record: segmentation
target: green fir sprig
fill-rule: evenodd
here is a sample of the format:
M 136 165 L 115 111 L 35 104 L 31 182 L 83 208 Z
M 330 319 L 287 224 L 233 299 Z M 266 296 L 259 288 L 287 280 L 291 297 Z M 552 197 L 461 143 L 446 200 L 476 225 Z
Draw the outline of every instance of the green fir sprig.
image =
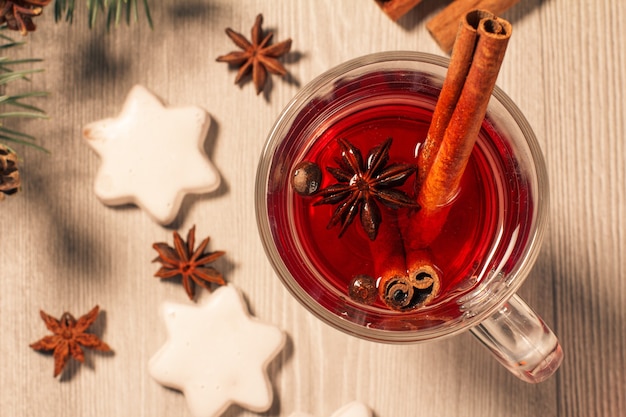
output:
M 107 29 L 113 24 L 118 25 L 124 17 L 127 24 L 138 21 L 139 9 L 138 4 L 140 0 L 86 0 L 89 26 L 90 28 L 94 27 L 98 19 L 101 14 L 106 16 Z M 55 0 L 54 5 L 54 12 L 56 21 L 64 20 L 72 24 L 75 11 L 76 0 Z M 141 0 L 143 7 L 149 25 L 152 29 L 153 25 L 149 7 L 148 0 Z
M 24 132 L 8 128 L 4 123 L 13 119 L 44 119 L 48 117 L 43 109 L 28 103 L 28 99 L 45 96 L 49 94 L 42 91 L 34 91 L 12 94 L 8 93 L 9 87 L 16 85 L 16 81 L 30 81 L 29 76 L 43 71 L 43 69 L 18 69 L 19 65 L 41 62 L 41 59 L 31 58 L 14 60 L 4 55 L 7 51 L 24 44 L 24 42 L 16 42 L 10 37 L 1 32 L 7 28 L 4 24 L 0 29 L 0 74 L 0 142 L 11 142 L 30 146 L 48 152 L 45 148 L 35 143 L 36 138 Z

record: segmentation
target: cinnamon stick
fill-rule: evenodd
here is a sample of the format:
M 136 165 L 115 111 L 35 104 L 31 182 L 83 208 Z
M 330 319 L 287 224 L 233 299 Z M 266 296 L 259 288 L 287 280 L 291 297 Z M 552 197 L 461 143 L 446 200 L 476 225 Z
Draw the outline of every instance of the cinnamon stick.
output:
M 480 19 L 477 30 L 478 38 L 468 74 L 446 130 L 439 150 L 426 177 L 418 199 L 421 206 L 433 209 L 448 204 L 456 194 L 460 180 L 476 140 L 486 112 L 487 106 L 497 78 L 511 33 L 511 24 L 505 20 L 495 17 Z
M 411 10 L 416 5 L 422 1 L 420 0 L 375 0 L 376 2 L 386 15 L 394 21 L 396 21 Z
M 419 151 L 417 164 L 419 168 L 417 175 L 416 190 L 420 189 L 423 183 L 442 142 L 445 131 L 449 123 L 469 71 L 478 35 L 477 30 L 480 20 L 494 15 L 483 10 L 473 10 L 465 15 L 457 27 L 456 47 L 452 53 L 450 64 L 435 108 L 427 136 Z
M 440 47 L 444 52 L 449 53 L 453 48 L 457 33 L 458 23 L 469 12 L 476 9 L 487 10 L 495 15 L 500 15 L 520 1 L 518 0 L 456 0 L 452 2 L 427 23 L 426 27 Z
M 378 292 L 380 299 L 390 308 L 394 310 L 405 311 L 418 308 L 428 303 L 438 294 L 440 286 L 440 274 L 438 269 L 434 266 L 429 252 L 425 250 L 413 251 L 409 258 L 405 252 L 403 242 L 399 226 L 395 218 L 390 218 L 380 223 L 377 239 L 369 242 L 375 264 L 374 267 L 376 276 L 379 277 Z M 407 261 L 412 262 L 414 270 L 411 276 L 407 270 Z
M 470 59 L 469 70 L 465 79 L 458 79 L 462 84 L 462 89 L 444 132 L 443 138 L 429 169 L 419 192 L 418 199 L 421 209 L 412 219 L 413 230 L 422 229 L 422 245 L 427 246 L 438 233 L 445 219 L 445 213 L 458 190 L 459 184 L 483 121 L 491 94 L 493 90 L 512 30 L 509 22 L 494 16 L 484 17 L 484 12 L 480 12 L 481 19 L 476 26 L 476 41 L 472 54 L 454 54 L 455 58 Z M 472 11 L 466 15 L 465 23 L 459 29 L 459 35 L 472 30 L 476 12 Z M 458 72 L 457 67 L 465 67 L 469 64 L 464 61 L 450 61 L 451 74 Z M 444 87 L 457 90 L 459 86 L 444 82 Z M 438 107 L 442 111 L 449 111 Z M 432 117 L 438 119 L 438 115 Z
M 413 288 L 408 281 L 407 268 L 405 253 L 399 226 L 396 219 L 389 216 L 380 223 L 376 239 L 370 241 L 370 248 L 374 262 L 374 268 L 375 276 L 380 278 L 378 286 L 380 296 L 387 306 L 395 310 L 399 310 L 407 307 L 413 297 Z M 393 293 L 397 295 L 395 298 L 387 296 L 385 289 L 393 287 Z M 396 294 L 396 291 L 402 292 Z
M 414 296 L 413 301 L 416 308 L 429 304 L 438 294 L 441 286 L 441 275 L 440 271 L 434 264 L 430 251 L 426 249 L 421 249 L 417 250 L 410 250 L 406 251 L 406 260 L 408 268 L 408 280 L 413 286 Z
M 475 26 L 475 46 L 459 43 L 458 48 L 467 48 L 472 50 L 472 54 L 454 52 L 448 71 L 454 77 L 468 65 L 466 59 L 470 60 L 467 76 L 454 78 L 454 82 L 444 82 L 443 88 L 456 91 L 459 87 L 458 83 L 462 83 L 461 91 L 456 102 L 452 106 L 453 110 L 446 127 L 439 148 L 431 152 L 434 156 L 419 191 L 418 200 L 421 209 L 409 219 L 408 230 L 404 233 L 411 236 L 410 244 L 405 247 L 409 277 L 413 277 L 421 263 L 411 262 L 412 252 L 420 251 L 427 247 L 439 234 L 444 224 L 452 202 L 457 193 L 460 182 L 481 127 L 486 111 L 504 56 L 512 30 L 509 22 L 485 12 L 479 12 L 480 21 Z M 473 30 L 473 20 L 478 16 L 474 11 L 467 14 L 464 22 L 459 29 L 459 37 L 466 36 L 464 32 Z M 449 100 L 448 96 L 454 94 L 443 90 L 440 97 L 444 100 Z M 446 113 L 450 110 L 437 105 L 434 111 Z M 447 118 L 439 114 L 434 114 L 432 119 Z

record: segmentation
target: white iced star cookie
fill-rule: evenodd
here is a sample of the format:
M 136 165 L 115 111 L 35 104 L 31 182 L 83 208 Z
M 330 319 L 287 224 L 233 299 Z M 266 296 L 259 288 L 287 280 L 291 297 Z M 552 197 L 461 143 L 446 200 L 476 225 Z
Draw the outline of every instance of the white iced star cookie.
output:
M 149 361 L 149 373 L 159 384 L 182 391 L 194 417 L 210 417 L 219 415 L 234 403 L 255 412 L 267 411 L 272 403 L 272 389 L 266 371 L 269 362 L 278 354 L 285 344 L 285 334 L 275 326 L 263 323 L 250 316 L 240 292 L 229 284 L 216 289 L 208 300 L 200 305 L 186 305 L 168 302 L 163 304 L 162 311 L 168 334 L 168 341 Z
M 119 116 L 94 122 L 84 127 L 83 136 L 101 158 L 101 163 L 95 182 L 95 193 L 105 205 L 119 205 L 132 203 L 142 208 L 161 224 L 166 225 L 174 220 L 187 193 L 203 193 L 213 191 L 219 186 L 220 180 L 217 170 L 209 160 L 203 148 L 210 123 L 210 118 L 206 111 L 199 107 L 165 107 L 161 101 L 144 87 L 137 85 L 130 90 Z
M 373 417 L 371 409 L 364 404 L 358 401 L 354 401 L 342 407 L 333 413 L 330 417 Z M 296 412 L 289 417 L 313 417 L 308 414 L 300 413 Z

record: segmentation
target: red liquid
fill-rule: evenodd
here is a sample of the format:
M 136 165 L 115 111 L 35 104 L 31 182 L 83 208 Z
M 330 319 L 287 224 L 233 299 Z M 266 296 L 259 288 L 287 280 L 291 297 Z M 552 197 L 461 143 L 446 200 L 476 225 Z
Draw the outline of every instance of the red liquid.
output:
M 442 318 L 460 314 L 454 300 L 476 286 L 484 275 L 497 267 L 505 274 L 520 255 L 530 226 L 527 220 L 532 211 L 525 178 L 518 171 L 507 142 L 486 121 L 463 177 L 459 194 L 453 202 L 442 232 L 430 246 L 434 263 L 441 271 L 442 287 L 432 306 L 401 315 L 430 315 L 430 319 Z M 290 134 L 316 140 L 302 155 L 299 146 L 283 150 L 294 160 L 282 167 L 283 175 L 285 170 L 303 160 L 316 162 L 324 171 L 321 188 L 337 182 L 323 167 L 337 167 L 335 159 L 341 155 L 336 138 L 344 138 L 358 148 L 365 158 L 369 151 L 387 138 L 393 138 L 389 161 L 416 164 L 415 149 L 425 138 L 437 93 L 431 88 L 427 79 L 411 73 L 380 73 L 353 80 L 337 88 L 333 101 L 350 100 L 349 110 L 329 123 L 307 130 L 310 121 L 320 116 L 318 110 L 328 103 L 312 103 L 294 124 Z M 268 195 L 270 221 L 275 223 L 275 239 L 286 265 L 300 286 L 324 307 L 351 320 L 362 320 L 356 310 L 372 313 L 365 321 L 376 327 L 376 314 L 388 308 L 379 300 L 372 306 L 363 306 L 347 300 L 348 286 L 355 275 L 364 274 L 376 277 L 375 267 L 377 252 L 373 249 L 357 217 L 340 239 L 338 226 L 328 229 L 327 225 L 336 205 L 312 206 L 319 197 L 303 197 L 292 192 L 287 181 Z M 397 220 L 404 224 L 410 213 L 408 209 L 391 210 L 381 204 L 383 223 Z M 413 175 L 401 189 L 414 197 Z M 315 274 L 307 273 L 297 252 L 303 253 Z M 504 245 L 496 245 L 496 241 L 508 242 L 514 234 L 516 243 L 511 249 Z M 398 239 L 410 240 L 412 236 L 406 234 Z M 358 93 L 366 85 L 368 92 Z

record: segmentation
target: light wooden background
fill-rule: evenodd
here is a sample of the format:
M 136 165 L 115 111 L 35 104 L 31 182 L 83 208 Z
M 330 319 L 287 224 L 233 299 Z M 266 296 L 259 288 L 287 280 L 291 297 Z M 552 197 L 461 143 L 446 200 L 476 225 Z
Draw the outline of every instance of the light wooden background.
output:
M 254 184 L 257 161 L 265 139 L 277 115 L 299 88 L 322 72 L 343 61 L 370 52 L 403 49 L 441 54 L 424 25 L 447 2 L 426 0 L 398 23 L 391 22 L 371 0 L 276 1 L 272 0 L 152 0 L 154 31 L 144 23 L 106 33 L 102 27 L 90 31 L 80 14 L 73 25 L 54 24 L 51 8 L 38 20 L 39 28 L 20 55 L 45 58 L 46 73 L 33 76 L 32 87 L 52 92 L 50 97 L 40 102 L 52 118 L 47 121 L 31 121 L 18 126 L 38 136 L 51 155 L 20 147 L 24 192 L 0 203 L 0 416 L 189 416 L 183 395 L 162 387 L 147 375 L 147 362 L 165 340 L 165 328 L 157 313 L 162 301 L 189 302 L 180 285 L 151 278 L 155 271 L 153 241 L 170 241 L 172 230 L 184 232 L 196 223 L 199 236 L 211 235 L 212 250 L 225 249 L 229 254 L 218 265 L 228 280 L 243 289 L 255 315 L 284 329 L 289 335 L 288 347 L 270 366 L 276 398 L 268 416 L 287 416 L 297 410 L 324 417 L 354 398 L 371 405 L 377 417 L 445 416 L 604 416 L 626 416 L 626 141 L 624 92 L 626 88 L 626 3 L 621 0 L 524 0 L 505 14 L 515 28 L 498 83 L 526 114 L 545 152 L 551 184 L 550 230 L 532 276 L 520 292 L 559 335 L 566 355 L 561 370 L 547 382 L 533 386 L 519 381 L 502 369 L 469 334 L 430 344 L 393 346 L 357 340 L 322 324 L 290 297 L 267 262 L 257 231 L 254 212 Z M 173 105 L 199 104 L 212 114 L 213 123 L 207 143 L 224 182 L 217 192 L 187 199 L 173 227 L 162 228 L 136 207 L 108 208 L 95 199 L 92 186 L 99 160 L 81 138 L 81 125 L 117 114 L 130 87 L 139 82 Z M 273 78 L 265 95 L 255 96 L 252 84 L 233 86 L 235 73 L 214 58 L 235 48 L 222 30 L 228 25 L 247 34 L 258 12 L 265 13 L 265 27 L 276 31 L 275 40 L 293 38 L 293 52 L 285 59 L 290 75 L 287 79 Z M 97 303 L 105 310 L 95 329 L 115 350 L 114 355 L 87 354 L 87 366 L 72 366 L 62 380 L 52 378 L 53 358 L 32 351 L 27 345 L 47 333 L 38 315 L 39 308 L 58 316 L 66 309 L 80 315 Z M 228 417 L 255 415 L 234 406 L 224 414 Z

